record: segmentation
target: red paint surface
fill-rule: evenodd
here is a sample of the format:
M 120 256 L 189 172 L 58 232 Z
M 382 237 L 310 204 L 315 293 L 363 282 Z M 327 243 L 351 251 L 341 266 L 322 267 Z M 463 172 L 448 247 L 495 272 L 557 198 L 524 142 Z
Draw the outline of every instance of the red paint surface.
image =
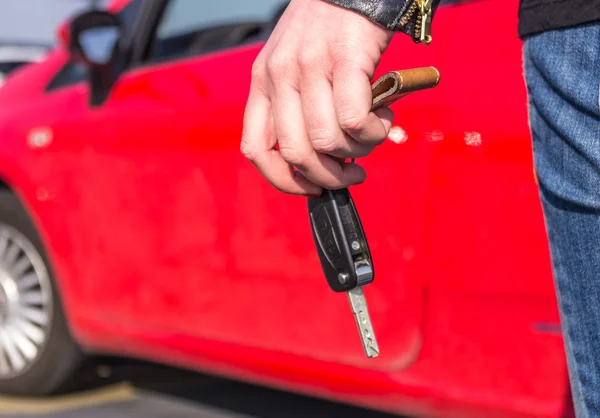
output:
M 365 359 L 345 296 L 331 293 L 321 273 L 308 222 L 305 200 L 277 193 L 239 153 L 239 144 L 251 66 L 260 45 L 135 70 L 121 76 L 106 104 L 93 110 L 87 106 L 88 88 L 84 83 L 47 94 L 42 89 L 68 58 L 59 50 L 46 61 L 17 73 L 0 92 L 0 178 L 16 190 L 33 217 L 44 240 L 58 280 L 71 328 L 78 341 L 89 349 L 146 357 L 243 379 L 399 413 L 446 417 L 560 417 L 569 407 L 568 383 L 561 336 L 539 326 L 559 324 L 542 215 L 534 180 L 521 61 L 521 43 L 516 34 L 517 1 L 489 0 L 439 10 L 433 29 L 434 41 L 429 47 L 414 44 L 406 37 L 398 35 L 383 58 L 377 76 L 389 70 L 434 65 L 442 72 L 440 87 L 408 97 L 395 105 L 396 124 L 406 130 L 409 140 L 399 144 L 389 141 L 364 160 L 369 180 L 353 190 L 370 243 L 378 276 L 366 291 L 382 355 L 374 360 Z M 27 145 L 28 132 L 37 127 L 50 127 L 54 140 L 45 148 L 31 149 Z

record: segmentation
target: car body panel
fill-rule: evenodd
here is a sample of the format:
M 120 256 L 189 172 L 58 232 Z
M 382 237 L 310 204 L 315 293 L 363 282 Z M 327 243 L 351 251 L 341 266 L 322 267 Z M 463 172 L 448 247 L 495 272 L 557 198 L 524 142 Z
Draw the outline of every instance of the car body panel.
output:
M 518 1 L 484 0 L 439 9 L 434 28 L 434 42 L 426 48 L 402 36 L 395 37 L 375 76 L 389 70 L 434 65 L 442 72 L 438 88 L 414 94 L 395 104 L 394 134 L 370 156 L 359 161 L 368 171 L 368 181 L 352 190 L 367 233 L 376 268 L 376 281 L 365 290 L 382 354 L 372 361 L 364 356 L 345 295 L 331 293 L 321 273 L 308 222 L 306 200 L 276 192 L 239 153 L 243 113 L 250 80 L 250 69 L 260 44 L 130 70 L 120 77 L 104 105 L 89 108 L 86 82 L 45 93 L 45 86 L 69 58 L 63 49 L 14 76 L 0 94 L 0 178 L 16 190 L 36 222 L 55 271 L 72 333 L 87 350 L 134 355 L 394 412 L 423 416 L 556 417 L 569 415 L 569 389 L 543 220 L 535 185 L 520 59 L 521 45 L 515 31 Z

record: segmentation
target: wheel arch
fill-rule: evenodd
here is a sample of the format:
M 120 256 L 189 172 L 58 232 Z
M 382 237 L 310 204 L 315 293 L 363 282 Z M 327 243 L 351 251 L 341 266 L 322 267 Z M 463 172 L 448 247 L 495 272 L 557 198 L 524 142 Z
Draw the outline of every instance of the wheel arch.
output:
M 12 193 L 12 189 L 9 187 L 8 183 L 6 183 L 1 177 L 0 180 L 0 191 L 8 191 Z
M 60 280 L 51 280 L 56 278 L 54 262 L 50 249 L 44 239 L 44 232 L 39 219 L 39 213 L 35 213 L 35 197 L 27 199 L 26 196 L 36 196 L 36 188 L 28 189 L 26 183 L 16 182 L 24 188 L 18 190 L 6 181 L 4 176 L 0 181 L 0 209 L 2 222 L 7 226 L 4 232 L 10 246 L 8 251 L 16 256 L 12 262 L 18 261 L 17 257 L 29 257 L 29 266 L 19 274 L 24 273 L 29 269 L 35 270 L 37 284 L 31 284 L 21 290 L 22 294 L 40 294 L 39 299 L 34 300 L 34 304 L 43 306 L 49 320 L 44 323 L 32 316 L 24 315 L 22 320 L 29 318 L 32 329 L 39 325 L 38 335 L 40 339 L 35 339 L 22 328 L 22 334 L 19 341 L 15 336 L 12 342 L 14 349 L 4 369 L 5 373 L 0 380 L 0 392 L 7 395 L 18 396 L 45 396 L 58 393 L 62 390 L 70 387 L 74 375 L 85 360 L 85 356 L 81 348 L 74 338 L 66 310 L 67 305 L 63 297 L 64 293 L 60 287 Z M 8 269 L 5 279 L 18 288 L 18 277 L 13 277 Z M 18 315 L 19 310 L 12 310 L 9 303 L 8 318 L 13 314 Z M 42 263 L 49 274 L 42 273 Z M 28 336 L 31 338 L 28 345 L 24 344 Z M 44 291 L 49 298 L 43 299 Z M 21 347 L 21 355 L 16 347 Z M 51 300 L 52 304 L 43 301 Z
M 15 186 L 0 172 L 0 192 L 8 192 L 14 196 L 18 201 L 22 209 L 33 226 L 41 245 L 48 267 L 53 278 L 58 298 L 59 300 L 72 335 L 74 334 L 72 327 L 73 321 L 69 320 L 74 317 L 71 315 L 70 304 L 68 300 L 68 292 L 65 292 L 63 280 L 61 280 L 54 263 L 54 258 L 49 248 L 49 243 L 47 235 L 42 227 L 42 222 L 36 214 L 20 189 Z

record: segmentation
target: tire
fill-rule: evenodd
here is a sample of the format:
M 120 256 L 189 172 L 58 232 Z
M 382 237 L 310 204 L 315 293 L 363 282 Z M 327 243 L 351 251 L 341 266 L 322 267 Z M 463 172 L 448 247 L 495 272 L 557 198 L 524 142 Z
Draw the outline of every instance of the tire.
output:
M 59 392 L 83 363 L 83 355 L 70 335 L 50 266 L 42 244 L 33 224 L 16 196 L 9 191 L 0 190 L 0 393 L 15 396 L 45 396 Z

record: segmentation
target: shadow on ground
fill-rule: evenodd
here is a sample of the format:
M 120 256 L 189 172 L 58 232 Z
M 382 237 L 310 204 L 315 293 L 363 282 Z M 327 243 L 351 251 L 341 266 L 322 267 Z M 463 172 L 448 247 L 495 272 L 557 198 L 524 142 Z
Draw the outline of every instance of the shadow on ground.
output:
M 77 390 L 83 391 L 117 384 L 125 382 L 130 385 L 145 398 L 166 399 L 184 404 L 188 407 L 208 408 L 224 412 L 223 416 L 234 416 L 239 415 L 256 418 L 322 418 L 326 417 L 363 418 L 399 418 L 395 416 L 285 392 L 181 370 L 144 362 L 118 359 L 102 358 L 89 367 L 80 377 Z M 71 394 L 76 396 L 76 392 Z

